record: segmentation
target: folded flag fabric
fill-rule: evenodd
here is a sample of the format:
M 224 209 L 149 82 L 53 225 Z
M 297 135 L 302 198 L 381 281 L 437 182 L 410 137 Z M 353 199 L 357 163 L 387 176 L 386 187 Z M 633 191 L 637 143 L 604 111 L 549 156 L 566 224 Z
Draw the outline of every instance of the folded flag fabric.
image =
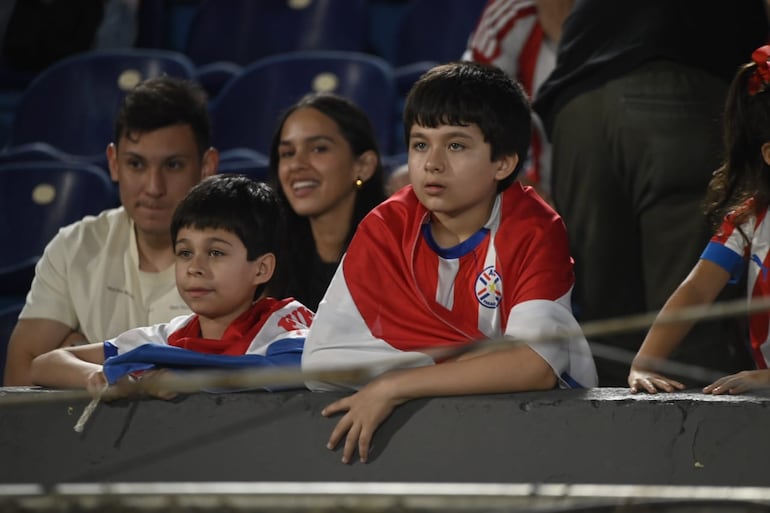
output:
M 303 348 L 303 340 L 296 338 L 275 341 L 268 347 L 265 355 L 249 354 L 235 356 L 207 354 L 172 346 L 157 344 L 144 344 L 127 352 L 110 356 L 104 362 L 103 371 L 109 383 L 114 384 L 121 378 L 129 374 L 160 368 L 164 368 L 178 371 L 212 369 L 236 369 L 278 367 L 299 367 Z M 267 391 L 275 389 L 266 387 Z

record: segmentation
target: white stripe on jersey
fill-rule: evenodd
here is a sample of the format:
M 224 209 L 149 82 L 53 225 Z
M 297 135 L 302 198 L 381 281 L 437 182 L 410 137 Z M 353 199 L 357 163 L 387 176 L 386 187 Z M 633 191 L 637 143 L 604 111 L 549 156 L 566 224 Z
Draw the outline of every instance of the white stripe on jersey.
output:
M 454 287 L 457 275 L 460 268 L 460 260 L 456 258 L 452 259 L 447 259 L 438 256 L 438 284 L 436 290 L 435 301 L 447 309 L 452 311 L 454 303 Z

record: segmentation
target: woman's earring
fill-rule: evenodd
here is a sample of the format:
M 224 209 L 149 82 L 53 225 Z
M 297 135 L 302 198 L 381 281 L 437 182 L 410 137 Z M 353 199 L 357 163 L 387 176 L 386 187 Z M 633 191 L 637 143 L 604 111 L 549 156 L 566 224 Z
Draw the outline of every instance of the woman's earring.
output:
M 363 182 L 360 177 L 355 180 L 355 184 L 357 188 L 361 188 L 363 184 Z

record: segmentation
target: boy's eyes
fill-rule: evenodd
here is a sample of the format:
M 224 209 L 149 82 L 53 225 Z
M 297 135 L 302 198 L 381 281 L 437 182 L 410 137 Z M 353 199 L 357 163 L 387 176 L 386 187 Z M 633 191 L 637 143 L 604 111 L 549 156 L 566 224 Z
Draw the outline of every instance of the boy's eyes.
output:
M 458 151 L 462 150 L 466 148 L 465 144 L 457 142 L 451 142 L 446 146 L 452 151 Z M 423 142 L 416 142 L 412 144 L 412 148 L 418 151 L 423 151 L 427 148 L 427 144 Z
M 191 250 L 185 249 L 178 249 L 175 255 L 179 258 L 188 259 L 192 257 L 193 253 Z M 212 257 L 216 257 L 225 256 L 226 254 L 225 252 L 217 249 L 211 249 L 206 253 Z

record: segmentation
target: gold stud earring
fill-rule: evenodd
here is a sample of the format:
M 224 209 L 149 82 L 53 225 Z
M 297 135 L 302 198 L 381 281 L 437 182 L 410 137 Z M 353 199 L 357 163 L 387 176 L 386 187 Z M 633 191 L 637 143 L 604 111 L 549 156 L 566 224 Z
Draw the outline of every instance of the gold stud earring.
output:
M 357 178 L 355 182 L 355 184 L 357 188 L 361 188 L 363 184 L 363 181 L 359 178 Z

